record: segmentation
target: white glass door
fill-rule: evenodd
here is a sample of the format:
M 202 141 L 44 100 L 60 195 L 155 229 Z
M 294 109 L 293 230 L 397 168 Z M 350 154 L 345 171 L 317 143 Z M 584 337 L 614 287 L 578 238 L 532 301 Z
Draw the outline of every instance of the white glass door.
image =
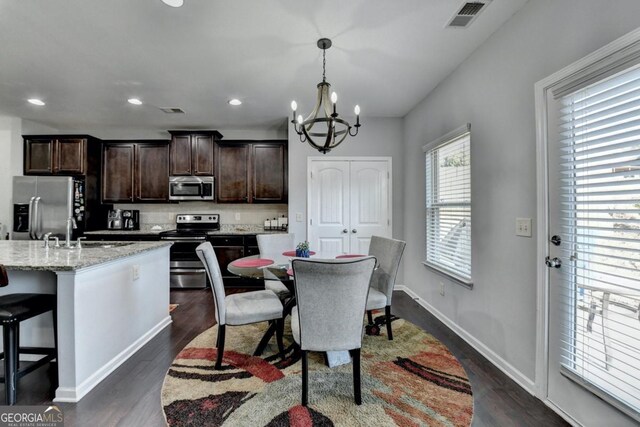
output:
M 640 418 L 640 69 L 629 70 L 571 93 L 554 98 L 550 90 L 548 97 L 548 152 L 549 240 L 547 264 L 549 268 L 549 348 L 548 399 L 585 425 L 634 425 Z

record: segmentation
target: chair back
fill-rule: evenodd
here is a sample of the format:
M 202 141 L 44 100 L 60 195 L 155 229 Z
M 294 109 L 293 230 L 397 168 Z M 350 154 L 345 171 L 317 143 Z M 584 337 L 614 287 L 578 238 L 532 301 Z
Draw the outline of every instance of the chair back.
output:
M 7 271 L 3 265 L 0 265 L 0 287 L 4 287 L 8 285 L 9 283 Z
M 361 347 L 363 331 L 363 322 L 371 277 L 376 264 L 375 256 L 355 259 L 336 260 L 295 259 L 291 262 L 294 273 L 300 332 L 300 346 L 302 350 L 318 351 L 341 350 L 349 350 Z
M 289 234 L 258 234 L 256 237 L 260 255 L 274 254 L 279 255 L 286 251 L 290 251 L 295 249 L 295 235 L 291 233 Z
M 387 298 L 387 305 L 391 305 L 392 297 L 397 274 L 406 243 L 403 241 L 376 236 L 372 236 L 369 248 L 369 256 L 375 256 L 378 262 L 378 267 L 374 273 L 372 279 L 371 286 L 375 289 L 385 294 Z
M 214 250 L 210 242 L 206 242 L 199 245 L 196 249 L 196 253 L 204 265 L 206 271 L 210 282 L 212 286 L 213 295 L 215 307 L 215 316 L 216 320 L 219 325 L 226 325 L 226 319 L 225 292 L 220 267 Z

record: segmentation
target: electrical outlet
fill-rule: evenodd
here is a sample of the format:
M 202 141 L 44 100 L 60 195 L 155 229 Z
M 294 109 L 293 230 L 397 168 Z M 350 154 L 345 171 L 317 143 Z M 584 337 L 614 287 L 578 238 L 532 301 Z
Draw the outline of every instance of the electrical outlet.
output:
M 440 291 L 439 291 L 441 296 L 444 296 L 445 294 L 445 287 L 443 282 L 441 282 L 439 283 L 440 287 Z
M 524 237 L 532 237 L 532 218 L 516 218 L 516 235 Z
M 241 217 L 241 214 L 239 213 L 235 213 L 235 219 L 236 221 L 240 221 Z
M 132 266 L 132 277 L 134 281 L 139 279 L 140 275 L 140 266 L 136 264 Z
M 297 214 L 296 212 L 296 221 L 299 222 L 303 222 L 303 213 L 298 212 Z

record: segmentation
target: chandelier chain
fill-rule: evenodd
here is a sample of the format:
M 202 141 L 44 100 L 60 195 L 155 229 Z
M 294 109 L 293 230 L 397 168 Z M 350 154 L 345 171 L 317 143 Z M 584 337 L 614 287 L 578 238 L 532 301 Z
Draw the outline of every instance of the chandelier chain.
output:
M 326 49 L 323 49 L 323 82 L 327 81 L 326 80 L 325 73 L 326 75 Z

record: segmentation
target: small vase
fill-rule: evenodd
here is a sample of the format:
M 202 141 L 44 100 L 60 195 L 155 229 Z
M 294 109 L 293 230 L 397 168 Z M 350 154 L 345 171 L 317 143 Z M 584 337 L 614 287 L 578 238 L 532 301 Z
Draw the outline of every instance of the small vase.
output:
M 296 249 L 296 257 L 307 258 L 311 257 L 310 256 L 308 248 L 307 250 Z

